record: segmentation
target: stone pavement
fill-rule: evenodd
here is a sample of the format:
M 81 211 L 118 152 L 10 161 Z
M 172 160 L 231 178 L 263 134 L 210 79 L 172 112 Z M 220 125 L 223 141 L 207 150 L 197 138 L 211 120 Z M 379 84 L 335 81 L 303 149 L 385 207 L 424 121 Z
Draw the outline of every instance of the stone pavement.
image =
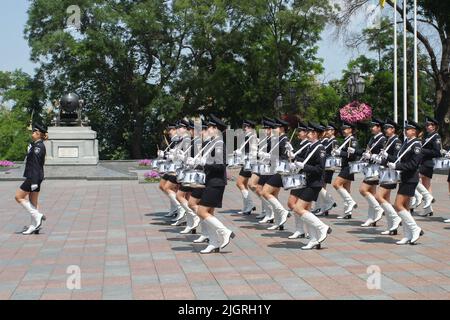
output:
M 41 197 L 41 209 L 48 217 L 40 235 L 26 236 L 14 233 L 29 223 L 29 216 L 14 200 L 14 193 L 20 182 L 0 182 L 0 299 L 450 299 L 450 226 L 442 223 L 443 216 L 450 215 L 446 176 L 436 176 L 433 186 L 436 199 L 434 217 L 416 219 L 426 233 L 416 246 L 398 246 L 394 243 L 401 235 L 393 237 L 378 235 L 383 228 L 367 229 L 359 226 L 364 219 L 367 204 L 358 193 L 356 183 L 351 190 L 360 205 L 352 220 L 338 221 L 333 214 L 325 219 L 334 229 L 322 250 L 306 251 L 299 250 L 304 240 L 287 240 L 294 223 L 293 218 L 289 219 L 286 231 L 268 231 L 255 223 L 256 218 L 236 215 L 235 210 L 240 209 L 241 197 L 232 181 L 227 188 L 223 206 L 218 215 L 237 235 L 223 253 L 206 255 L 198 254 L 205 245 L 191 244 L 196 235 L 178 235 L 180 228 L 169 226 L 163 217 L 168 207 L 168 201 L 155 184 L 139 184 L 135 181 L 91 181 L 49 180 L 44 182 Z M 381 270 L 380 289 L 368 289 L 367 282 L 371 270 Z M 72 276 L 70 266 L 80 267 L 81 289 L 69 289 Z M 287 192 L 282 192 L 283 201 L 287 200 Z

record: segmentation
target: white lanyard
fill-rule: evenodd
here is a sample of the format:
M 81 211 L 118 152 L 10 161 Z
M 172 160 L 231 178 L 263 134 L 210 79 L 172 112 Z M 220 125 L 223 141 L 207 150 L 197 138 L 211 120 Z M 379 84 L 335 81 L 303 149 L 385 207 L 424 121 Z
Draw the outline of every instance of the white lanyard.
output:
M 343 147 L 345 147 L 348 143 L 349 142 L 351 141 L 352 136 L 349 136 L 345 142 L 344 140 L 344 142 L 337 150 L 337 151 L 341 151 Z
M 296 152 L 294 153 L 294 157 L 299 153 L 302 151 L 307 147 L 311 145 L 311 144 L 312 143 L 308 142 Z
M 431 142 L 432 137 L 433 139 L 435 135 L 436 137 L 437 133 L 434 134 L 426 140 L 422 146 L 422 147 L 426 145 L 430 140 Z
M 287 139 L 287 137 L 285 136 L 280 140 L 279 140 L 277 144 L 273 147 L 271 147 L 271 150 L 269 152 L 270 155 L 275 149 L 282 141 Z
M 381 136 L 371 148 L 370 147 L 369 154 L 373 149 L 382 139 L 382 138 Z
M 416 141 L 410 145 L 398 158 L 394 163 L 394 164 L 398 163 L 405 154 L 415 145 L 419 143 L 420 145 L 420 142 L 418 141 Z
M 318 148 L 319 148 L 321 144 L 319 143 L 315 148 L 302 163 L 304 166 L 314 154 Z
M 389 150 L 389 149 L 397 139 L 396 138 L 399 138 L 397 137 L 393 139 L 393 140 L 385 149 L 385 151 Z

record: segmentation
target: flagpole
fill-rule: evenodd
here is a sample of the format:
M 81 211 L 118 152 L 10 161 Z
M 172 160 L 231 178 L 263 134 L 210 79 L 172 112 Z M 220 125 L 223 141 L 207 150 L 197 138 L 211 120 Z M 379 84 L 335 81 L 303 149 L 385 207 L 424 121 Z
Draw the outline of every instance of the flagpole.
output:
M 407 119 L 407 27 L 407 0 L 403 0 L 403 120 L 406 121 Z
M 396 11 L 397 4 L 397 0 L 394 0 L 394 53 L 394 121 L 398 123 L 398 70 L 398 65 L 397 60 L 398 62 L 397 53 L 397 9 Z
M 414 0 L 414 121 L 418 122 L 418 65 L 417 56 L 418 52 L 417 41 L 417 0 Z

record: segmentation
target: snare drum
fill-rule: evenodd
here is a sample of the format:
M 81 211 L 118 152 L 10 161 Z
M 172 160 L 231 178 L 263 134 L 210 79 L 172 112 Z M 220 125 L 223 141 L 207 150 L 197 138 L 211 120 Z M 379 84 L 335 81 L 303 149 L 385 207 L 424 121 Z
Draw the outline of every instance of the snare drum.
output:
M 231 154 L 233 155 L 228 156 L 227 161 L 227 167 L 231 169 L 235 168 L 239 168 L 242 167 L 243 163 L 243 159 L 239 156 L 235 154 Z
M 450 159 L 448 158 L 435 158 L 434 161 L 434 169 L 446 170 L 450 169 Z
M 380 165 L 376 164 L 372 164 L 368 165 L 363 168 L 364 180 L 365 181 L 378 181 L 379 179 L 380 169 Z
M 272 168 L 270 164 L 259 164 L 259 174 L 262 175 L 273 175 Z
M 283 176 L 284 175 L 292 175 L 292 173 L 290 169 L 290 162 L 286 160 L 280 160 L 276 168 L 276 173 L 277 173 Z
M 251 170 L 252 174 L 260 174 L 259 169 L 259 164 L 257 163 L 251 165 Z
M 349 166 L 350 174 L 361 173 L 362 173 L 363 169 L 369 164 L 366 162 L 359 161 L 355 161 L 353 162 L 349 162 Z
M 253 173 L 252 168 L 253 166 L 251 160 L 247 159 L 244 162 L 243 171 L 252 171 Z
M 328 171 L 335 171 L 340 169 L 342 165 L 342 158 L 340 157 L 336 157 L 332 156 L 327 158 L 326 159 L 325 166 L 325 170 Z
M 204 188 L 205 186 L 206 179 L 206 175 L 203 171 L 197 170 L 193 169 L 195 170 L 189 170 L 185 171 L 185 174 L 181 183 L 183 185 L 182 186 L 194 188 Z
M 380 185 L 389 185 L 396 184 L 401 182 L 400 171 L 388 168 L 381 168 L 380 170 L 380 174 L 379 179 Z
M 165 174 L 166 173 L 168 169 L 168 165 L 167 161 L 161 161 L 158 165 L 158 170 L 157 168 L 158 173 L 163 174 Z
M 161 159 L 154 159 L 152 162 L 151 166 L 153 170 L 158 170 L 159 166 L 162 162 L 165 162 L 165 160 Z
M 288 190 L 301 189 L 306 187 L 306 176 L 303 172 L 298 174 L 286 175 L 282 176 L 282 181 L 284 190 Z
M 184 178 L 186 174 L 185 173 L 185 169 L 179 169 L 177 172 L 177 178 L 176 178 L 178 183 L 182 183 Z
M 167 164 L 167 168 L 166 173 L 170 175 L 176 175 L 178 171 L 179 170 L 183 167 L 181 163 L 177 163 L 171 162 Z

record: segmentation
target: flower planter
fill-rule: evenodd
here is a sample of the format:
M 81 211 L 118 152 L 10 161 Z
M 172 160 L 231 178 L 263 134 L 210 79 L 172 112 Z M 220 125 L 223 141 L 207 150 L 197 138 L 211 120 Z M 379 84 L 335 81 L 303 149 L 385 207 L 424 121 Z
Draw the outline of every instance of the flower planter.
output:
M 159 183 L 160 178 L 158 173 L 156 171 L 146 168 L 148 169 L 140 169 L 136 170 L 136 171 L 138 178 L 138 182 L 141 183 Z

